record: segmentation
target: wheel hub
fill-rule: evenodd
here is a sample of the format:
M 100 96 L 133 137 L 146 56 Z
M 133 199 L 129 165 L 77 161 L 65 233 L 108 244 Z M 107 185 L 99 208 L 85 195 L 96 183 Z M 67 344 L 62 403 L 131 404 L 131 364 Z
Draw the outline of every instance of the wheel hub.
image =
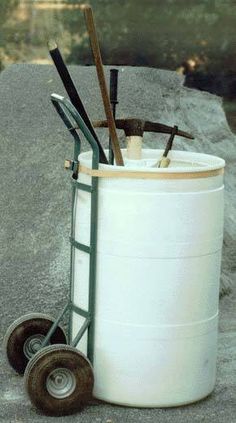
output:
M 32 357 L 34 355 L 40 350 L 43 342 L 45 338 L 45 336 L 41 334 L 37 334 L 30 336 L 25 342 L 23 348 L 24 355 L 30 360 Z
M 69 369 L 65 368 L 57 368 L 59 369 L 54 369 L 48 376 L 46 382 L 46 387 L 49 394 L 55 398 L 60 399 L 66 398 L 67 397 L 71 395 L 74 391 L 76 387 L 76 379 L 74 375 Z

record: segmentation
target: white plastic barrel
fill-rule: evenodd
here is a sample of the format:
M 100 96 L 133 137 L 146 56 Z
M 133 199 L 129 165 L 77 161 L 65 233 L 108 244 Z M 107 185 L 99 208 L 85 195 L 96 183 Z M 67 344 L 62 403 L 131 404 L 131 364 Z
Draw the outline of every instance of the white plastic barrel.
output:
M 159 169 L 151 166 L 161 157 L 163 150 L 144 150 L 140 161 L 126 162 L 125 170 L 140 171 L 165 174 L 161 179 L 123 178 L 100 178 L 99 186 L 97 262 L 94 362 L 95 385 L 94 396 L 107 402 L 140 407 L 168 407 L 194 402 L 208 395 L 214 389 L 216 367 L 219 285 L 222 241 L 223 235 L 223 174 L 224 160 L 214 156 L 182 151 L 170 151 L 171 164 L 168 169 Z M 75 254 L 75 288 L 74 301 L 77 306 L 88 309 L 88 254 L 77 250 Z M 77 201 L 76 240 L 89 245 L 90 194 L 79 190 Z M 80 154 L 80 164 L 91 168 L 91 152 Z M 73 331 L 74 337 L 83 323 L 83 318 L 73 315 Z M 100 165 L 100 169 L 116 171 L 125 169 L 116 166 Z M 86 354 L 86 333 L 77 347 Z M 90 176 L 80 172 L 79 181 L 90 183 Z

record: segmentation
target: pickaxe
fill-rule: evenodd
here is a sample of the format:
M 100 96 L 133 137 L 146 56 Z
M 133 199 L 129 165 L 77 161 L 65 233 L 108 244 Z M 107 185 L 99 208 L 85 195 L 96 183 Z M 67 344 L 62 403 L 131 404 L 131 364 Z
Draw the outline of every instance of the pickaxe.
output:
M 142 148 L 143 132 L 151 132 L 171 134 L 171 142 L 168 143 L 169 149 L 165 149 L 165 159 L 168 153 L 172 146 L 174 136 L 176 135 L 190 139 L 195 139 L 192 135 L 184 131 L 180 130 L 176 127 L 172 127 L 161 123 L 155 122 L 146 121 L 141 119 L 135 118 L 129 118 L 125 119 L 116 119 L 115 124 L 117 129 L 123 129 L 125 133 L 127 142 L 127 158 L 135 160 L 140 160 L 142 157 Z M 107 127 L 108 125 L 107 121 L 102 120 L 93 122 L 94 127 Z M 160 166 L 162 167 L 166 167 L 168 166 L 167 161 L 164 162 L 167 164 L 167 166 Z

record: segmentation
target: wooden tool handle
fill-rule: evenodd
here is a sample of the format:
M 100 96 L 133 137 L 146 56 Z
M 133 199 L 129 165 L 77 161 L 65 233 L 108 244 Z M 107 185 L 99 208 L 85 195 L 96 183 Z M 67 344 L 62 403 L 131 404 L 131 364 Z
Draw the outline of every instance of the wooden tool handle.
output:
M 114 120 L 113 116 L 107 88 L 105 78 L 102 61 L 99 45 L 98 39 L 95 26 L 92 9 L 90 5 L 84 4 L 79 7 L 84 12 L 85 20 L 87 28 L 89 35 L 90 41 L 95 63 L 102 97 L 106 116 L 108 123 L 109 130 L 112 143 L 112 146 L 117 166 L 118 165 L 124 166 L 124 164 L 120 148 Z

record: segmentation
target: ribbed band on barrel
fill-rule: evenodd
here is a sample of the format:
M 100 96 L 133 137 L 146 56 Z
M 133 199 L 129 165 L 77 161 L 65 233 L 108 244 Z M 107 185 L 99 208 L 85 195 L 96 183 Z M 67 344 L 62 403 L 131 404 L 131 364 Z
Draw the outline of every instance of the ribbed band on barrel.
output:
M 200 171 L 190 172 L 158 172 L 153 172 L 125 170 L 116 170 L 114 171 L 110 170 L 106 170 L 92 169 L 80 164 L 79 167 L 79 172 L 83 173 L 87 175 L 102 178 L 120 178 L 143 179 L 192 179 L 205 178 L 218 176 L 224 174 L 224 168 L 216 169 L 212 169 Z

